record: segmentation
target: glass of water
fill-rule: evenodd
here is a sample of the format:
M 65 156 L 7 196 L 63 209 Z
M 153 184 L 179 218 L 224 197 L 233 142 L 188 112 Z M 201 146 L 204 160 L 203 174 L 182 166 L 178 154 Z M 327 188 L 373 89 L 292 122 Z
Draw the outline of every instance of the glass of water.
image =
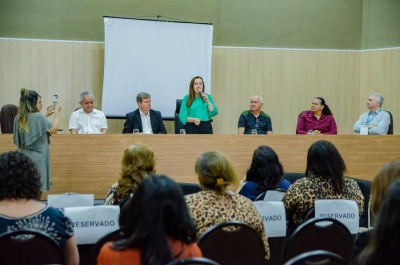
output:
M 184 129 L 180 129 L 180 134 L 186 134 L 186 130 Z
M 251 134 L 257 134 L 257 129 L 252 129 L 251 132 Z

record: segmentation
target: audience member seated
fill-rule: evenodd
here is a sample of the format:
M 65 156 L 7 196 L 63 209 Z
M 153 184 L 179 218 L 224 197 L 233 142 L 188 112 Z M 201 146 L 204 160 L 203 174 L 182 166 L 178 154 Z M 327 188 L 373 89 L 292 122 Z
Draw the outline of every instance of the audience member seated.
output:
M 305 173 L 306 177 L 298 180 L 290 186 L 283 199 L 286 210 L 286 214 L 288 221 L 297 226 L 303 223 L 307 214 L 314 206 L 314 201 L 318 199 L 345 199 L 357 201 L 360 217 L 363 211 L 363 195 L 358 185 L 354 180 L 344 177 L 344 173 L 346 169 L 345 163 L 342 158 L 339 152 L 333 144 L 324 140 L 319 140 L 310 146 L 307 157 L 307 163 Z
M 371 194 L 370 209 L 373 216 L 375 217 L 377 214 L 390 184 L 399 179 L 400 179 L 400 161 L 392 161 L 387 163 L 380 168 L 375 175 L 371 185 Z M 370 240 L 374 230 L 370 230 L 360 234 L 357 238 L 353 251 L 352 260 L 354 264 L 357 264 L 356 260 L 359 254 L 365 247 Z
M 16 105 L 12 104 L 7 104 L 3 106 L 2 107 L 0 111 L 0 129 L 2 134 L 6 134 L 13 133 L 13 127 L 14 119 L 17 114 L 18 108 Z
M 263 100 L 261 96 L 255 95 L 250 98 L 250 110 L 246 110 L 240 115 L 238 123 L 238 134 L 266 134 L 273 135 L 272 128 L 272 122 L 270 116 L 262 111 L 260 110 L 263 105 Z
M 95 99 L 93 93 L 89 91 L 83 91 L 80 95 L 80 99 L 79 103 L 82 107 L 71 113 L 69 124 L 69 129 L 71 134 L 106 134 L 108 129 L 107 120 L 104 113 L 99 110 L 94 108 Z
M 124 212 L 122 218 L 126 220 L 119 220 L 123 224 L 122 229 L 124 234 L 124 238 L 120 240 L 108 243 L 103 246 L 98 257 L 98 265 L 121 264 L 136 264 L 165 264 L 171 261 L 192 257 L 201 257 L 202 253 L 197 244 L 196 228 L 185 203 L 184 196 L 179 186 L 172 180 L 165 176 L 152 175 L 143 180 L 139 185 L 134 197 L 126 202 L 128 203 L 122 208 Z
M 283 179 L 284 171 L 283 173 L 283 168 L 275 151 L 269 146 L 261 145 L 254 151 L 252 160 L 251 165 L 246 174 L 246 175 L 241 182 L 244 182 L 240 189 L 238 193 L 254 201 L 258 195 L 268 190 L 280 188 L 280 189 L 287 190 L 291 183 L 287 180 Z
M 400 180 L 398 179 L 389 186 L 378 211 L 376 226 L 371 234 L 371 237 L 367 245 L 360 254 L 357 264 L 363 265 L 376 264 L 400 264 L 400 255 L 398 242 L 400 242 Z
M 151 109 L 151 95 L 142 91 L 141 93 L 137 94 L 136 100 L 139 108 L 135 110 L 126 114 L 126 119 L 122 133 L 133 133 L 133 129 L 137 129 L 139 133 L 152 134 L 166 134 L 167 132 L 162 119 L 161 112 Z
M 39 231 L 47 234 L 57 243 L 64 252 L 65 260 L 65 264 L 70 265 L 79 264 L 79 256 L 77 246 L 74 237 L 73 225 L 72 221 L 68 218 L 59 210 L 55 208 L 47 206 L 39 202 L 41 193 L 40 188 L 40 177 L 37 168 L 30 158 L 20 152 L 10 152 L 0 154 L 0 233 L 25 229 L 30 229 Z
M 362 114 L 357 122 L 354 124 L 353 129 L 354 132 L 361 133 L 362 128 L 365 128 L 369 134 L 382 135 L 386 135 L 389 129 L 390 121 L 390 117 L 389 113 L 381 109 L 384 99 L 382 95 L 378 93 L 371 93 L 367 101 L 367 107 L 369 111 Z
M 141 143 L 137 143 L 132 145 L 125 149 L 122 160 L 121 167 L 121 176 L 118 181 L 112 185 L 109 191 L 106 196 L 105 205 L 118 205 L 125 199 L 129 197 L 131 193 L 134 193 L 136 189 L 143 179 L 149 175 L 155 173 L 155 167 L 154 152 L 145 145 Z
M 195 171 L 198 176 L 199 182 L 203 189 L 202 191 L 185 196 L 191 214 L 197 226 L 197 231 L 199 235 L 203 234 L 208 228 L 220 223 L 234 220 L 244 222 L 253 227 L 261 236 L 264 241 L 266 252 L 266 258 L 269 259 L 269 247 L 263 225 L 262 219 L 252 201 L 243 196 L 226 189 L 230 185 L 236 185 L 238 182 L 238 175 L 230 160 L 224 154 L 214 151 L 210 151 L 200 155 L 195 164 Z
M 332 113 L 327 104 L 325 104 L 325 100 L 321 97 L 315 97 L 312 102 L 310 111 L 305 111 L 301 113 L 297 123 L 296 134 L 308 134 L 312 135 L 329 134 L 337 134 L 337 128 L 335 120 Z

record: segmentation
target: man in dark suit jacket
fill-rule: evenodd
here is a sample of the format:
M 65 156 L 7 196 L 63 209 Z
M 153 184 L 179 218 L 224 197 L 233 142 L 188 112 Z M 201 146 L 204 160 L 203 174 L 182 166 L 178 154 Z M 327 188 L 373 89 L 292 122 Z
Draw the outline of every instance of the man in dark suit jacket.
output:
M 126 114 L 126 119 L 122 133 L 133 133 L 133 129 L 138 129 L 140 133 L 155 134 L 161 133 L 162 134 L 166 134 L 167 132 L 162 119 L 160 111 L 152 110 L 151 107 L 151 95 L 144 92 L 140 92 L 136 98 L 139 108 L 132 112 Z

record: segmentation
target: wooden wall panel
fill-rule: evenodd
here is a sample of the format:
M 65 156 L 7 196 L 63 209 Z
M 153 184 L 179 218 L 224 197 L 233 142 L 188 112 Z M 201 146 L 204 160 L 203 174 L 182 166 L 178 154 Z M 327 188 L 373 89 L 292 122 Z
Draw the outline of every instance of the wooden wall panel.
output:
M 224 152 L 232 161 L 241 176 L 245 175 L 250 164 L 253 151 L 258 146 L 263 144 L 271 146 L 278 154 L 286 172 L 304 172 L 306 165 L 306 157 L 309 146 L 317 140 L 324 139 L 332 142 L 337 147 L 346 163 L 347 167 L 347 175 L 357 178 L 371 180 L 377 169 L 386 162 L 393 160 L 400 160 L 400 135 L 386 136 L 365 136 L 353 135 L 317 136 L 275 135 L 271 136 L 255 135 L 166 135 L 56 135 L 52 136 L 50 148 L 52 180 L 53 184 L 51 192 L 55 194 L 67 192 L 94 193 L 97 198 L 104 198 L 110 185 L 119 179 L 120 165 L 124 149 L 135 142 L 142 142 L 148 145 L 155 153 L 157 173 L 167 175 L 180 182 L 197 182 L 197 178 L 194 172 L 194 164 L 199 155 L 205 151 L 214 150 Z M 16 149 L 12 142 L 12 135 L 0 135 L 0 153 Z
M 367 111 L 366 106 L 367 99 L 370 93 L 379 92 L 383 94 L 384 100 L 383 109 L 391 110 L 394 120 L 394 130 L 395 134 L 400 134 L 400 128 L 399 118 L 400 110 L 400 49 L 392 49 L 390 50 L 383 50 L 371 51 L 363 53 L 361 59 L 362 61 L 360 89 L 360 101 L 359 103 L 360 107 L 359 111 L 363 112 Z
M 249 97 L 255 93 L 264 96 L 264 111 L 272 116 L 274 134 L 294 134 L 297 116 L 300 111 L 308 109 L 313 98 L 322 95 L 333 111 L 338 126 L 339 134 L 352 134 L 352 126 L 362 112 L 366 111 L 365 103 L 369 93 L 376 91 L 382 92 L 386 99 L 384 107 L 390 110 L 397 121 L 400 110 L 399 100 L 400 68 L 400 49 L 362 52 L 358 51 L 324 51 L 276 49 L 225 48 L 217 47 L 213 49 L 212 70 L 212 93 L 220 112 L 213 124 L 215 134 L 236 134 L 238 118 L 242 111 L 248 109 Z M 51 103 L 52 94 L 59 93 L 62 106 L 60 126 L 64 133 L 68 133 L 68 123 L 70 114 L 78 105 L 81 90 L 90 89 L 96 94 L 97 107 L 101 108 L 101 99 L 104 57 L 104 46 L 100 43 L 58 42 L 23 40 L 4 40 L 0 41 L 0 106 L 10 103 L 18 104 L 20 88 L 25 87 L 37 90 L 43 96 L 45 106 Z M 123 126 L 123 120 L 109 120 L 110 133 L 121 133 Z M 172 122 L 167 122 L 169 134 L 174 131 Z M 395 134 L 400 133 L 400 127 L 395 125 Z

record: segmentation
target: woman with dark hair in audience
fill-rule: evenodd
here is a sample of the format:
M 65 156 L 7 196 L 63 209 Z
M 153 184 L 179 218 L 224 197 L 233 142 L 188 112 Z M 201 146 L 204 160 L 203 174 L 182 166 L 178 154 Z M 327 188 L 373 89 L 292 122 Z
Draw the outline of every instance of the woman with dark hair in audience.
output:
M 13 125 L 14 119 L 17 114 L 18 108 L 16 105 L 12 104 L 7 104 L 3 106 L 2 107 L 0 111 L 0 129 L 2 134 L 9 134 L 13 133 Z
M 245 182 L 238 193 L 254 201 L 258 195 L 268 190 L 274 189 L 278 188 L 286 191 L 290 185 L 290 181 L 283 179 L 284 172 L 278 156 L 274 150 L 270 146 L 261 145 L 254 151 L 252 160 L 250 168 L 248 170 L 244 179 Z
M 121 264 L 162 265 L 174 260 L 192 257 L 202 257 L 201 251 L 197 245 L 196 228 L 187 208 L 182 192 L 177 183 L 165 176 L 152 175 L 144 179 L 139 185 L 134 196 L 123 209 L 125 210 L 122 229 L 125 237 L 118 241 L 110 242 L 103 246 L 98 257 L 98 265 Z
M 155 165 L 154 152 L 146 145 L 141 143 L 137 143 L 132 145 L 125 149 L 122 160 L 121 167 L 121 176 L 118 181 L 112 185 L 107 195 L 106 196 L 105 205 L 119 205 L 121 201 L 129 197 L 131 193 L 133 193 L 144 178 L 151 174 L 155 173 Z
M 57 243 L 63 251 L 65 259 L 65 264 L 70 265 L 79 264 L 79 256 L 77 246 L 73 234 L 74 234 L 72 221 L 59 210 L 55 208 L 47 206 L 39 202 L 41 194 L 40 187 L 41 186 L 39 173 L 36 166 L 30 158 L 20 152 L 9 152 L 0 154 L 0 234 L 9 231 L 17 231 L 23 229 L 31 229 L 45 233 Z
M 53 124 L 48 121 L 44 115 L 40 113 L 42 106 L 42 100 L 39 94 L 35 91 L 23 88 L 21 91 L 20 104 L 19 102 L 18 113 L 14 121 L 13 134 L 14 143 L 22 153 L 26 154 L 37 165 L 41 179 L 42 187 L 40 188 L 44 191 L 49 191 L 51 186 L 50 173 L 49 138 L 50 134 L 57 134 L 59 126 L 59 111 L 62 109 L 58 102 L 52 108 L 50 113 L 54 113 Z
M 395 181 L 400 179 L 400 161 L 392 161 L 383 165 L 376 173 L 373 180 L 371 185 L 370 204 L 370 208 L 372 216 L 376 216 L 378 212 L 389 186 Z M 365 247 L 369 241 L 374 230 L 369 230 L 358 235 L 356 242 L 353 249 L 352 260 L 353 264 L 357 264 L 356 260 L 359 254 Z
M 262 219 L 252 201 L 243 196 L 228 190 L 228 186 L 238 184 L 238 174 L 232 163 L 224 154 L 214 151 L 209 151 L 200 155 L 195 164 L 195 171 L 198 177 L 199 182 L 203 189 L 202 191 L 185 196 L 189 209 L 197 227 L 197 231 L 199 235 L 203 234 L 208 228 L 220 223 L 234 220 L 244 222 L 253 227 L 260 235 L 264 242 L 266 253 L 266 258 L 269 259 L 270 253 L 267 239 L 264 229 Z
M 384 197 L 378 212 L 375 228 L 372 231 L 371 237 L 366 247 L 360 254 L 357 264 L 363 265 L 388 264 L 400 264 L 400 253 L 399 249 L 400 235 L 400 180 L 395 180 L 389 187 Z
M 298 179 L 295 183 L 293 183 L 285 194 L 283 199 L 285 206 L 287 219 L 291 222 L 298 226 L 303 223 L 307 214 L 314 206 L 315 200 L 322 199 L 342 199 L 353 200 L 357 203 L 360 217 L 363 211 L 364 198 L 361 191 L 357 183 L 353 180 L 343 176 L 346 169 L 345 163 L 342 158 L 339 152 L 333 144 L 324 140 L 319 140 L 310 146 L 307 157 L 307 164 L 305 172 L 305 178 Z
M 296 131 L 296 134 L 310 134 L 314 135 L 327 134 L 337 134 L 337 128 L 335 120 L 331 111 L 325 101 L 322 97 L 316 97 L 312 102 L 311 109 L 310 111 L 306 111 L 301 114 L 298 120 Z
M 205 85 L 203 80 L 201 76 L 196 76 L 191 79 L 189 87 L 189 94 L 184 97 L 182 101 L 179 115 L 179 119 L 185 127 L 187 134 L 213 134 L 213 129 L 211 123 L 212 118 L 218 114 L 218 108 L 215 106 L 214 101 L 211 95 L 205 93 Z

